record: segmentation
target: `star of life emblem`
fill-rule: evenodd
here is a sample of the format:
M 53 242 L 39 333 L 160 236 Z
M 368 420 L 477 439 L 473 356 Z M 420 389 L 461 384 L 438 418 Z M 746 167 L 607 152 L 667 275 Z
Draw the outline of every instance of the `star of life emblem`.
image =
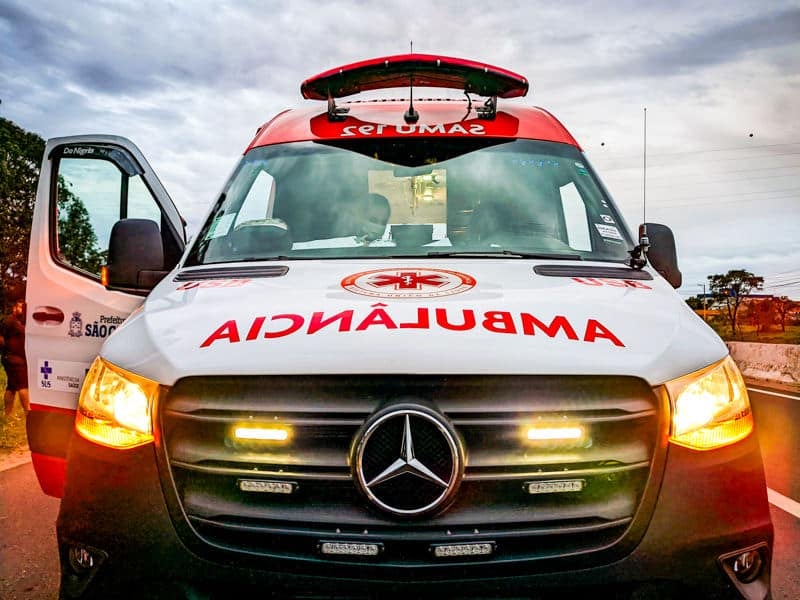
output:
M 421 268 L 408 268 L 382 269 L 362 272 L 347 276 L 341 282 L 342 287 L 350 292 L 362 295 L 384 298 L 433 298 L 462 293 L 471 290 L 476 284 L 476 280 L 470 275 L 450 270 Z

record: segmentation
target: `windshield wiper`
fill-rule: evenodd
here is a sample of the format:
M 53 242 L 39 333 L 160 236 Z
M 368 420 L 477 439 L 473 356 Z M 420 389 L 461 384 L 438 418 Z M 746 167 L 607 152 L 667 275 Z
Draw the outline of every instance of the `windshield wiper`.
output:
M 425 256 L 432 257 L 442 257 L 446 258 L 453 257 L 486 258 L 492 258 L 498 256 L 504 256 L 512 258 L 533 259 L 562 260 L 583 260 L 579 254 L 557 253 L 535 253 L 511 250 L 489 250 L 485 251 L 466 250 L 462 251 L 444 251 L 428 252 Z

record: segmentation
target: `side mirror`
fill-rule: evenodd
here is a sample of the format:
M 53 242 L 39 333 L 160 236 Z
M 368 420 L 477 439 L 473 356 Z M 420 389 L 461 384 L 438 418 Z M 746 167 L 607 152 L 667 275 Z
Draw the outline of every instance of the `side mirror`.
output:
M 110 236 L 107 265 L 103 268 L 103 283 L 107 289 L 145 295 L 169 272 L 164 269 L 164 252 L 161 234 L 156 222 L 145 219 L 123 219 L 114 224 Z
M 643 234 L 643 230 L 646 226 L 646 234 L 649 240 L 649 246 L 647 252 L 647 258 L 651 265 L 675 288 L 681 287 L 682 275 L 678 267 L 677 255 L 674 236 L 670 228 L 665 225 L 654 223 L 647 223 L 639 226 L 640 238 Z

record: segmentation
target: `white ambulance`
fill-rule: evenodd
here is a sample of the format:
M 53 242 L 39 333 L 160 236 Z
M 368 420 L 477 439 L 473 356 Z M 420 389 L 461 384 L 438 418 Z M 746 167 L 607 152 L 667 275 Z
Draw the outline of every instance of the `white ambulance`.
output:
M 612 592 L 618 597 L 767 597 L 773 535 L 760 454 L 745 386 L 723 343 L 674 292 L 680 281 L 672 233 L 664 225 L 646 224 L 635 239 L 574 138 L 550 112 L 521 103 L 529 82 L 517 73 L 469 60 L 413 54 L 363 61 L 321 73 L 301 84 L 309 107 L 283 112 L 260 128 L 189 245 L 180 216 L 141 152 L 128 140 L 111 136 L 76 136 L 48 141 L 37 195 L 28 271 L 28 351 L 32 405 L 28 426 L 34 465 L 44 492 L 62 498 L 57 526 L 63 598 L 307 596 L 498 596 L 567 597 Z M 423 98 L 429 88 L 457 89 L 463 96 Z M 370 98 L 371 92 L 389 87 L 404 99 Z M 366 100 L 341 100 L 365 92 Z

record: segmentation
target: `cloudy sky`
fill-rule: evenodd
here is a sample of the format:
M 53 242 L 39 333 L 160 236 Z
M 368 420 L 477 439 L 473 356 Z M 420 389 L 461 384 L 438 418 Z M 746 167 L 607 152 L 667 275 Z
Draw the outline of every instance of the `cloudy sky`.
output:
M 531 81 L 532 92 L 521 101 L 551 109 L 579 140 L 632 227 L 642 220 L 643 109 L 647 107 L 647 220 L 669 224 L 675 233 L 684 281 L 682 296 L 698 294 L 708 274 L 743 268 L 765 277 L 768 292 L 800 299 L 800 1 L 751 2 L 746 0 L 573 2 L 434 0 L 411 2 L 344 1 L 240 2 L 51 2 L 1 0 L 0 13 L 0 115 L 45 138 L 84 133 L 111 133 L 128 137 L 140 146 L 193 230 L 257 128 L 281 109 L 301 105 L 299 82 L 314 74 L 356 60 L 406 52 L 412 39 L 415 51 L 475 59 L 519 72 Z

